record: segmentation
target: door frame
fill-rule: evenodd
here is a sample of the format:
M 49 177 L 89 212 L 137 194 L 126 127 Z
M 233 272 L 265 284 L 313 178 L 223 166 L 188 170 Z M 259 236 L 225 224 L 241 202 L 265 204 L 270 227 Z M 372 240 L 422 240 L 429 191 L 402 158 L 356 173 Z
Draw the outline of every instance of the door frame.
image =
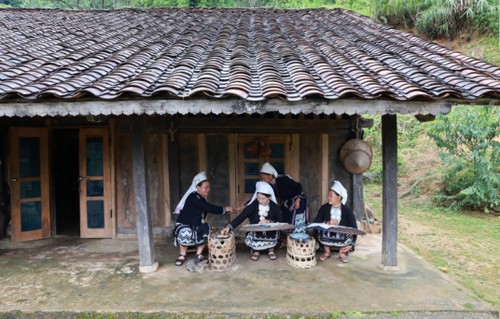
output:
M 48 128 L 15 127 L 9 128 L 9 174 L 11 198 L 11 202 L 10 209 L 11 209 L 12 231 L 11 242 L 19 242 L 43 239 L 51 237 L 51 205 L 50 200 L 51 188 L 51 177 L 50 170 L 49 149 Z M 41 229 L 22 232 L 21 227 L 21 207 L 22 203 L 26 203 L 33 202 L 35 198 L 22 199 L 21 194 L 20 183 L 24 181 L 35 181 L 40 179 L 40 197 L 38 197 L 41 204 Z M 40 139 L 40 159 L 40 176 L 36 177 L 20 177 L 19 140 L 22 137 L 34 137 Z
M 10 192 L 12 231 L 11 242 L 19 242 L 49 238 L 57 235 L 53 226 L 56 218 L 53 178 L 51 170 L 52 161 L 50 136 L 52 136 L 54 127 L 30 127 L 17 126 L 9 128 L 9 152 L 7 158 L 8 168 L 8 177 Z M 40 230 L 21 232 L 21 203 L 33 201 L 33 199 L 22 199 L 18 184 L 23 180 L 37 180 L 32 178 L 19 178 L 19 137 L 40 137 L 40 160 L 41 202 L 42 226 Z M 115 223 L 116 219 L 114 211 L 115 206 L 113 197 L 114 187 L 111 183 L 113 179 L 113 155 L 111 141 L 112 130 L 110 126 L 91 127 L 71 126 L 79 131 L 79 167 L 85 166 L 86 157 L 82 149 L 82 139 L 90 135 L 103 136 L 104 157 L 103 164 L 105 172 L 103 176 L 104 184 L 104 209 L 107 217 L 105 230 L 89 232 L 80 232 L 80 238 L 114 238 L 116 231 Z M 80 194 L 80 228 L 86 220 L 82 208 L 82 189 L 86 191 L 79 182 Z
M 79 128 L 79 178 L 80 200 L 80 238 L 112 238 L 114 235 L 114 228 L 115 214 L 113 214 L 111 176 L 111 153 L 110 132 L 109 128 Z M 87 168 L 86 139 L 89 137 L 101 137 L 103 142 L 103 176 L 87 176 Z M 104 219 L 104 228 L 88 228 L 87 210 L 88 208 L 87 204 L 89 200 L 102 200 L 104 203 L 103 207 Z M 86 181 L 103 181 L 103 196 L 87 196 L 87 188 L 85 187 Z

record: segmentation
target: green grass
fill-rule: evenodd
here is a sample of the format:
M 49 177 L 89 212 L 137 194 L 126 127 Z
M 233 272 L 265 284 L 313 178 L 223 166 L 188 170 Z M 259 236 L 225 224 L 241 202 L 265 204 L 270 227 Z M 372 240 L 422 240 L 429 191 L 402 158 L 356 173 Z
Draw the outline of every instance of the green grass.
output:
M 471 52 L 475 50 L 480 50 L 484 52 L 484 60 L 489 63 L 493 64 L 500 67 L 500 52 L 499 35 L 494 36 L 484 37 L 475 43 L 470 45 L 469 49 Z
M 436 206 L 429 202 L 424 203 L 417 197 L 409 196 L 398 200 L 398 241 L 413 250 L 437 268 L 443 270 L 453 279 L 499 310 L 500 310 L 500 282 L 497 277 L 500 272 L 499 254 L 500 240 L 500 217 L 471 211 L 452 211 Z M 382 219 L 381 184 L 367 183 L 365 187 L 365 201 L 374 211 L 377 218 Z

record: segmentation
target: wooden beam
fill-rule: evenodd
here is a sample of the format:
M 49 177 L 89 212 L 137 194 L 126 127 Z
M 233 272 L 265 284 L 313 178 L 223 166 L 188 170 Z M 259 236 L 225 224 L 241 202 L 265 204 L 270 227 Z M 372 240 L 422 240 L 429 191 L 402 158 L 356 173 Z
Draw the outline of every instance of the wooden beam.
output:
M 327 202 L 327 191 L 325 191 L 329 189 L 329 179 L 330 175 L 329 170 L 329 139 L 328 134 L 322 134 L 321 137 L 321 178 L 319 179 L 320 183 L 319 189 L 320 191 L 320 203 L 324 203 Z
M 207 170 L 207 160 L 206 139 L 206 134 L 199 134 L 198 139 L 198 158 L 199 162 L 198 163 L 199 171 L 203 171 L 208 173 Z
M 268 118 L 243 118 L 221 117 L 209 117 L 207 118 L 201 117 L 199 118 L 177 118 L 175 121 L 175 128 L 182 132 L 199 133 L 225 133 L 278 134 L 276 133 L 288 134 L 300 132 L 303 133 L 329 133 L 333 130 L 348 129 L 352 127 L 349 119 L 290 119 Z M 368 128 L 373 126 L 373 119 L 360 120 L 360 128 Z
M 384 270 L 392 271 L 398 269 L 397 258 L 397 226 L 398 222 L 397 197 L 397 119 L 396 115 L 382 115 L 382 150 L 383 172 L 383 208 L 382 225 L 383 229 L 382 238 L 382 261 L 379 267 Z
M 272 99 L 252 102 L 240 99 L 137 99 L 130 98 L 118 99 L 109 100 L 87 100 L 83 99 L 65 100 L 45 100 L 41 101 L 19 100 L 0 100 L 0 116 L 15 117 L 30 117 L 39 116 L 43 117 L 93 115 L 150 115 L 183 114 L 263 114 L 271 112 L 278 112 L 282 114 L 336 114 L 340 115 L 371 114 L 446 114 L 450 112 L 453 103 L 447 100 L 431 101 L 403 101 L 384 99 L 367 100 L 361 99 L 339 99 L 335 100 L 317 99 L 309 99 L 293 102 L 280 99 Z M 490 103 L 498 103 L 498 100 L 492 99 Z
M 362 226 L 362 222 L 365 215 L 365 209 L 363 191 L 363 174 L 352 174 L 352 185 L 353 211 L 355 215 L 358 222 L 358 226 Z M 351 117 L 351 123 L 354 133 L 356 139 L 361 139 L 363 132 L 360 126 L 362 120 L 360 115 L 356 115 Z
M 116 181 L 116 160 L 115 155 L 116 153 L 115 148 L 117 139 L 116 138 L 116 124 L 115 119 L 109 119 L 110 135 L 110 139 L 109 143 L 110 150 L 110 180 L 112 181 Z M 117 208 L 116 195 L 117 194 L 116 189 L 116 183 L 111 181 L 110 185 L 111 195 L 112 200 L 111 201 L 111 209 L 113 213 L 114 211 L 113 218 L 113 238 L 117 237 L 116 236 L 116 232 L 118 224 Z
M 164 201 L 164 205 L 163 209 L 165 217 L 165 225 L 171 225 L 171 207 L 170 186 L 169 163 L 169 151 L 168 147 L 169 143 L 168 141 L 169 137 L 166 135 L 162 135 L 161 139 L 162 143 L 162 147 L 164 154 L 162 163 L 163 179 Z
M 353 190 L 352 188 L 353 200 L 353 211 L 355 215 L 357 221 L 362 224 L 364 216 L 364 210 L 363 183 L 363 174 L 352 174 L 352 184 Z
M 229 172 L 229 187 L 230 205 L 233 207 L 237 207 L 238 203 L 237 202 L 237 175 L 236 173 L 237 165 L 236 165 L 238 157 L 237 150 L 237 139 L 235 134 L 228 134 L 228 150 Z
M 290 160 L 290 171 L 289 175 L 291 176 L 299 182 L 300 182 L 300 154 L 299 150 L 300 136 L 299 134 L 292 134 L 290 142 L 290 155 L 291 153 Z
M 134 200 L 136 215 L 136 223 L 138 244 L 140 259 L 140 272 L 153 272 L 157 270 L 159 263 L 154 261 L 155 257 L 152 229 L 151 216 L 148 210 L 146 182 L 145 155 L 144 146 L 145 124 L 145 118 L 135 118 L 132 122 L 132 155 L 133 171 L 134 193 Z

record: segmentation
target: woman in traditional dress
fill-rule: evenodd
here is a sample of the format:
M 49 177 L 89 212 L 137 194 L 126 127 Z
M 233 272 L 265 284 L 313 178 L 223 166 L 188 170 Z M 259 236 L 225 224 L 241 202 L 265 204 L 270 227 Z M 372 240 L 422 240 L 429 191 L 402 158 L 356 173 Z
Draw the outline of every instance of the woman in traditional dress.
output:
M 265 182 L 260 181 L 256 183 L 256 190 L 251 200 L 241 213 L 230 222 L 221 232 L 224 235 L 228 234 L 230 231 L 240 225 L 244 220 L 248 219 L 251 224 L 267 224 L 277 222 L 282 222 L 282 217 L 280 208 L 277 204 L 275 195 L 271 186 Z M 251 231 L 246 234 L 245 239 L 245 244 L 251 248 L 251 259 L 256 261 L 260 258 L 261 251 L 268 250 L 268 256 L 270 260 L 278 259 L 273 249 L 277 246 L 279 239 L 279 231 Z
M 175 262 L 175 266 L 182 266 L 185 260 L 188 247 L 192 246 L 196 246 L 196 256 L 199 261 L 204 260 L 203 251 L 206 245 L 211 228 L 206 222 L 207 213 L 222 215 L 233 210 L 230 206 L 223 207 L 214 205 L 207 202 L 206 199 L 210 191 L 210 183 L 205 173 L 201 172 L 194 177 L 191 185 L 182 198 L 174 212 L 179 214 L 174 230 L 174 245 L 179 246 L 179 255 Z
M 293 232 L 298 233 L 306 233 L 306 226 L 309 221 L 309 217 L 307 203 L 307 199 L 300 183 L 294 180 L 288 175 L 279 175 L 275 168 L 269 163 L 267 162 L 262 165 L 259 175 L 259 179 L 268 183 L 272 186 L 276 196 L 278 205 L 280 205 L 282 213 L 283 221 L 296 226 Z M 285 234 L 291 231 L 284 231 Z
M 339 181 L 335 181 L 329 191 L 328 202 L 320 207 L 314 223 L 325 223 L 329 225 L 336 225 L 357 228 L 356 219 L 351 209 L 346 205 L 347 199 L 347 191 Z M 348 261 L 348 253 L 354 249 L 357 236 L 355 235 L 319 230 L 318 236 L 318 240 L 324 247 L 324 252 L 319 258 L 322 262 L 331 257 L 331 249 L 339 249 L 339 259 L 346 264 Z

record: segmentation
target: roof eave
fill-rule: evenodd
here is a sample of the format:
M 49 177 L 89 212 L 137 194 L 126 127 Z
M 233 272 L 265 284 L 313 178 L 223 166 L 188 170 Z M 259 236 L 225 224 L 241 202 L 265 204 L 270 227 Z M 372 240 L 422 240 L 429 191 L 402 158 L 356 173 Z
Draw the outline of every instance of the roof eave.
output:
M 81 101 L 77 100 L 67 101 L 61 100 L 41 101 L 0 101 L 0 116 L 7 117 L 32 117 L 73 116 L 102 115 L 106 116 L 135 115 L 213 114 L 262 114 L 270 112 L 278 112 L 282 114 L 345 114 L 350 115 L 377 114 L 381 115 L 386 114 L 429 114 L 436 115 L 449 113 L 453 104 L 473 103 L 470 101 L 453 101 L 447 100 L 425 101 L 402 101 L 382 99 L 369 100 L 357 99 L 340 99 L 336 100 L 310 99 L 294 102 L 277 99 L 273 99 L 257 102 L 252 102 L 240 99 L 133 99 L 131 100 L 89 100 Z

